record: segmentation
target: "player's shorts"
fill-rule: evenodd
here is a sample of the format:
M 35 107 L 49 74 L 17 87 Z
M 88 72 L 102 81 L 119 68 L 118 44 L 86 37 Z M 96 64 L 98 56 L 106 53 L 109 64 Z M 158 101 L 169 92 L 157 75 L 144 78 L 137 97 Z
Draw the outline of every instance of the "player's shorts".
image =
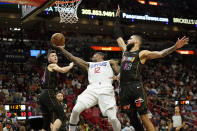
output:
M 107 88 L 109 87 L 98 87 L 96 88 L 91 85 L 89 85 L 87 89 L 78 96 L 77 101 L 78 102 L 84 103 L 83 104 L 87 107 L 85 108 L 90 108 L 98 104 L 99 107 L 104 117 L 105 115 L 106 117 L 106 111 L 109 109 L 114 107 L 117 108 L 116 105 L 115 95 L 114 92 L 113 87 Z
M 143 115 L 148 113 L 148 110 L 147 97 L 145 89 L 142 84 L 143 83 L 138 82 L 134 82 L 131 84 L 127 84 L 123 85 L 125 86 L 121 85 L 120 98 L 120 103 L 122 107 L 129 105 L 131 106 L 128 108 L 136 108 L 136 109 L 139 114 L 139 115 Z
M 62 121 L 64 121 L 66 118 L 66 116 L 64 112 L 63 107 L 56 98 L 55 93 L 53 90 L 44 89 L 40 95 L 39 98 L 39 102 L 40 108 L 42 112 L 44 122 L 43 127 L 43 129 L 48 130 L 48 129 L 50 125 L 50 123 L 55 121 L 55 119 L 60 119 Z M 55 117 L 56 115 L 56 118 Z
M 170 130 L 172 131 L 176 131 L 176 127 L 174 127 Z M 184 128 L 182 128 L 178 131 L 184 131 Z

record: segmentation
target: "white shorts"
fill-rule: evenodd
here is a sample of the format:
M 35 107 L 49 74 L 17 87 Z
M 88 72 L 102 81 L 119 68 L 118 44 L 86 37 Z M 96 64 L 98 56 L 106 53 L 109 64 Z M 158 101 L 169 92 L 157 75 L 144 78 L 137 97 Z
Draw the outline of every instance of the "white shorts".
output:
M 103 87 L 95 88 L 96 87 L 91 88 L 90 84 L 87 89 L 80 94 L 77 99 L 77 102 L 79 102 L 83 103 L 86 107 L 87 109 L 92 107 L 98 104 L 99 107 L 104 117 L 105 115 L 106 117 L 106 111 L 111 108 L 115 107 L 117 110 L 115 96 L 113 89 L 114 88 L 101 88 Z

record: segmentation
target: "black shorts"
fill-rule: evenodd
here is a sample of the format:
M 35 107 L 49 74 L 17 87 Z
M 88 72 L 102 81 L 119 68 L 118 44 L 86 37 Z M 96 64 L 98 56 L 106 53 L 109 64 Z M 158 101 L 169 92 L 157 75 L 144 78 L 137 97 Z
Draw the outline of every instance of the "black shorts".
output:
M 174 127 L 170 130 L 172 131 L 176 131 L 176 128 Z M 182 128 L 178 131 L 184 131 L 184 129 Z
M 65 122 L 66 116 L 64 112 L 63 107 L 60 103 L 56 98 L 56 95 L 54 91 L 52 90 L 44 89 L 46 90 L 43 90 L 39 97 L 39 103 L 41 111 L 42 111 L 44 125 L 43 123 L 43 129 L 47 130 L 48 131 L 50 126 L 50 123 L 56 121 L 54 120 L 59 119 L 63 122 L 64 120 Z
M 137 82 L 132 82 L 134 83 L 130 84 L 121 85 L 120 98 L 120 103 L 122 107 L 124 107 L 128 105 L 129 105 L 129 108 L 135 108 L 139 114 L 140 115 L 142 115 L 147 114 L 148 110 L 147 97 L 146 92 L 142 84 L 143 83 Z

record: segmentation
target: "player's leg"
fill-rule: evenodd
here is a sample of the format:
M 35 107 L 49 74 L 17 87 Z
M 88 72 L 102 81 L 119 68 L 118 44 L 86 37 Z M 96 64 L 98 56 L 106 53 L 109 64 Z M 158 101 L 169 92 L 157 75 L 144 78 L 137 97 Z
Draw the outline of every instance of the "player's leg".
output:
M 39 96 L 38 101 L 39 106 L 40 104 L 41 113 L 42 111 L 43 120 L 42 131 L 46 131 L 50 130 L 51 115 L 47 105 L 51 103 L 48 103 L 48 98 L 46 93 L 45 92 L 41 92 L 43 93 Z
M 84 111 L 84 110 L 88 108 L 81 102 L 79 100 L 74 107 L 71 114 L 69 123 L 70 123 L 69 127 L 69 131 L 75 131 L 78 123 L 79 121 L 79 117 L 80 113 Z
M 50 127 L 49 127 L 51 120 L 50 113 L 45 110 L 41 109 L 42 113 L 43 119 L 42 131 L 46 131 L 50 130 Z
M 117 117 L 117 111 L 115 107 L 111 108 L 106 111 L 106 114 L 109 120 L 112 124 L 112 126 L 114 130 L 115 131 L 120 131 L 121 130 L 121 126 L 120 122 Z
M 114 96 L 114 92 L 113 94 L 110 93 L 109 95 L 105 94 L 99 95 L 99 99 L 98 104 L 101 111 L 103 115 L 108 117 L 109 120 L 112 124 L 112 128 L 113 126 L 114 131 L 120 131 L 121 129 L 121 125 L 117 117 L 116 101 Z
M 131 125 L 133 125 L 133 127 L 134 127 L 136 131 L 144 131 L 143 125 L 142 124 L 138 116 L 136 108 L 134 108 L 135 106 L 136 105 L 132 106 L 134 105 L 130 105 L 130 107 L 127 111 L 126 109 L 125 112 L 129 118 L 130 120 Z
M 71 114 L 69 123 L 70 123 L 69 127 L 69 131 L 75 131 L 76 128 L 79 121 L 79 117 L 80 113 L 84 111 L 84 110 L 92 107 L 98 103 L 98 99 L 96 93 L 90 90 L 88 90 L 86 89 L 82 94 L 78 96 L 77 102 L 73 109 Z
M 139 118 L 137 113 L 137 109 L 135 108 L 136 104 L 135 106 L 136 91 L 134 90 L 133 90 L 135 86 L 132 87 L 128 86 L 124 86 L 126 87 L 121 87 L 125 90 L 121 90 L 120 95 L 120 103 L 122 107 L 121 110 L 125 113 L 126 113 L 130 120 L 130 122 L 134 127 L 136 131 L 144 131 L 144 128 Z
M 153 125 L 148 116 L 148 105 L 146 92 L 143 86 L 138 85 L 138 87 L 136 91 L 138 93 L 138 97 L 136 97 L 135 102 L 136 108 L 139 114 L 142 121 L 142 122 L 147 130 L 148 131 L 155 131 L 155 129 Z
M 140 117 L 143 123 L 147 130 L 148 131 L 155 131 L 155 129 L 153 125 L 148 116 L 148 114 L 144 114 L 146 115 L 141 115 Z

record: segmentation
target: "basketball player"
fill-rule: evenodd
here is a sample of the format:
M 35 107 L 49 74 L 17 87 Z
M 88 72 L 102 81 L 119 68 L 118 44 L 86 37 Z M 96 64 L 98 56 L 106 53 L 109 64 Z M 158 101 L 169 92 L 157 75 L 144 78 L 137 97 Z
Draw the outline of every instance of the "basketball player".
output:
M 79 121 L 79 117 L 80 113 L 84 111 L 84 110 L 92 107 L 98 104 L 99 107 L 103 115 L 108 117 L 108 119 L 112 124 L 114 131 L 119 131 L 121 130 L 121 126 L 119 120 L 118 120 L 116 115 L 117 111 L 116 106 L 115 96 L 112 84 L 113 78 L 112 80 L 113 74 L 114 76 L 113 70 L 117 73 L 119 73 L 119 67 L 115 61 L 113 60 L 104 61 L 104 55 L 102 52 L 98 52 L 93 55 L 92 60 L 94 62 L 87 62 L 79 58 L 74 56 L 62 47 L 58 48 L 63 52 L 66 57 L 84 69 L 88 72 L 88 76 L 89 84 L 86 90 L 79 95 L 76 103 L 73 109 L 71 114 L 70 121 L 69 131 L 75 131 L 77 125 Z
M 122 34 L 119 26 L 119 22 L 117 18 L 114 30 L 115 36 L 119 46 L 121 49 L 123 53 L 123 57 L 121 62 L 120 79 L 120 85 L 121 89 L 120 96 L 120 102 L 122 106 L 126 105 L 133 109 L 131 110 L 136 110 L 140 117 L 144 125 L 148 131 L 155 131 L 153 124 L 151 122 L 148 117 L 147 110 L 148 110 L 147 99 L 145 90 L 140 79 L 141 67 L 148 60 L 153 59 L 162 58 L 168 55 L 173 52 L 177 49 L 182 47 L 187 44 L 188 44 L 189 40 L 189 39 L 184 36 L 182 39 L 178 39 L 178 40 L 175 45 L 169 48 L 165 49 L 161 51 L 154 51 L 144 50 L 140 51 L 140 48 L 142 44 L 142 39 L 140 36 L 136 35 L 132 35 L 128 41 L 127 42 L 127 46 L 122 38 Z M 116 15 L 118 18 L 120 11 L 119 6 Z M 130 117 L 131 121 L 131 123 L 136 120 L 132 119 L 133 115 L 130 116 Z M 133 114 L 136 115 L 137 118 L 137 114 Z
M 44 77 L 43 75 L 44 88 L 39 98 L 39 102 L 41 109 L 43 117 L 43 122 L 44 122 L 42 131 L 49 131 L 50 126 L 50 122 L 52 126 L 53 125 L 51 130 L 53 131 L 57 131 L 60 127 L 62 124 L 62 122 L 65 118 L 64 111 L 61 104 L 57 101 L 55 91 L 54 91 L 58 83 L 57 84 L 58 80 L 57 74 L 58 72 L 63 73 L 65 73 L 69 71 L 73 67 L 73 63 L 70 63 L 70 65 L 65 67 L 60 67 L 57 65 L 58 61 L 58 58 L 55 50 L 50 50 L 52 51 L 49 51 L 47 56 L 48 60 L 48 65 L 45 70 Z M 53 124 L 52 122 L 55 116 L 57 117 L 56 121 L 55 119 Z

